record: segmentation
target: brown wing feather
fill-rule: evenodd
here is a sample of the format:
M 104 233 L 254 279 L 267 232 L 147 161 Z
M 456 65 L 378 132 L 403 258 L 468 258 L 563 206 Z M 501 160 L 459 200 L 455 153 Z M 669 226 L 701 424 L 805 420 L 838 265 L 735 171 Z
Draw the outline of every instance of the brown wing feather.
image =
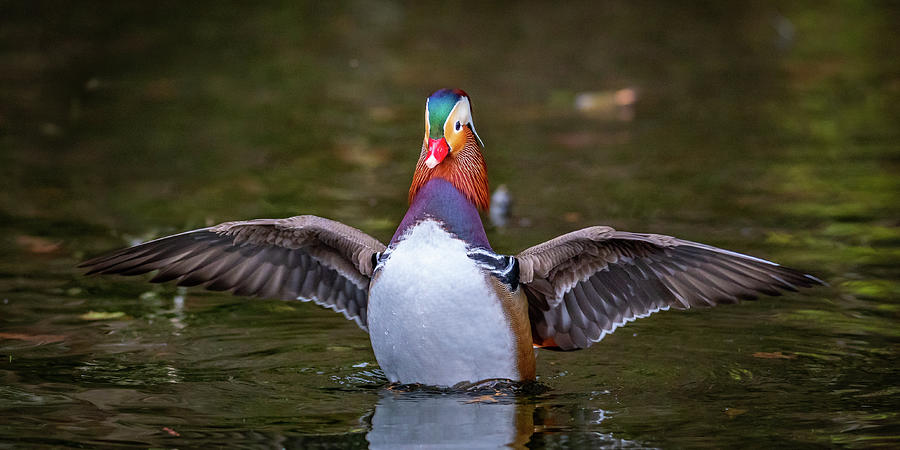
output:
M 235 295 L 311 301 L 341 313 L 365 330 L 368 285 L 373 272 L 373 255 L 386 249 L 383 244 L 365 233 L 338 222 L 314 216 L 298 216 L 285 219 L 260 219 L 226 223 L 162 238 L 100 256 L 80 264 L 89 273 L 136 275 L 158 270 L 151 282 L 175 281 L 182 286 L 202 285 L 209 290 L 232 290 Z
M 570 233 L 530 248 L 517 255 L 520 268 L 520 281 L 528 299 L 533 339 L 536 346 L 572 350 L 588 347 L 627 322 L 669 308 L 682 309 L 736 302 L 740 299 L 755 299 L 759 294 L 778 295 L 784 290 L 791 291 L 824 283 L 819 279 L 768 261 L 702 244 L 662 235 L 619 232 L 609 227 L 592 227 Z

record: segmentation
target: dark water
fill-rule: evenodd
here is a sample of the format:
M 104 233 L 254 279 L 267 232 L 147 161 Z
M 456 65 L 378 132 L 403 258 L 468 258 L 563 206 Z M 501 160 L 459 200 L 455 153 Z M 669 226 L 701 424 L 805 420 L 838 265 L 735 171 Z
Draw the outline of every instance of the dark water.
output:
M 439 444 L 467 448 L 504 446 L 563 447 L 900 446 L 900 40 L 896 2 L 810 2 L 777 7 L 775 2 L 699 2 L 689 6 L 631 1 L 461 5 L 416 2 L 278 3 L 225 8 L 214 2 L 19 2 L 0 3 L 0 447 L 131 445 L 142 447 L 224 446 L 321 448 Z M 538 354 L 541 392 L 467 393 L 404 392 L 386 389 L 364 333 L 340 316 L 308 304 L 244 299 L 145 283 L 145 279 L 84 277 L 73 267 L 81 259 L 137 241 L 231 219 L 316 214 L 342 220 L 386 241 L 404 212 L 407 187 L 421 141 L 424 98 L 444 85 L 462 87 L 471 95 L 494 187 L 505 183 L 516 201 L 510 226 L 488 230 L 495 249 L 511 253 L 576 228 L 602 223 L 626 230 L 665 233 L 757 255 L 809 271 L 830 282 L 831 287 L 708 310 L 662 313 L 626 326 L 585 352 Z M 616 106 L 614 93 L 624 88 L 638 97 L 631 106 Z

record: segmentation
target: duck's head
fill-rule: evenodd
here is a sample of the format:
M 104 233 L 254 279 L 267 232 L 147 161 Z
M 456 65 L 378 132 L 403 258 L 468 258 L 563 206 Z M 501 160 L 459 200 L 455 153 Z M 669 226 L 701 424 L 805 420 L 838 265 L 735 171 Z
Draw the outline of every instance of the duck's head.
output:
M 427 150 L 425 163 L 428 168 L 432 169 L 443 161 L 450 154 L 459 153 L 468 145 L 476 143 L 483 148 L 483 143 L 475 130 L 471 109 L 471 105 L 468 95 L 460 89 L 441 89 L 432 94 L 426 101 L 425 116 L 425 135 L 424 144 Z
M 443 178 L 449 181 L 479 209 L 486 210 L 489 206 L 488 186 L 486 168 L 481 151 L 483 144 L 475 129 L 469 97 L 462 89 L 442 89 L 433 93 L 426 101 L 425 114 L 425 137 L 408 198 L 411 204 L 414 200 L 416 193 L 432 178 Z

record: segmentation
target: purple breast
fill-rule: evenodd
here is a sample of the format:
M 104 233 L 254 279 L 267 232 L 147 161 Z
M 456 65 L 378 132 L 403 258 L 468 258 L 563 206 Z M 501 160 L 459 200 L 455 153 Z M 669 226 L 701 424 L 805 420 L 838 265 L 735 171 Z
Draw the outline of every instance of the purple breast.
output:
M 391 240 L 391 245 L 395 244 L 404 233 L 410 227 L 428 218 L 434 219 L 442 223 L 445 229 L 473 247 L 490 248 L 481 219 L 475 206 L 458 190 L 447 180 L 440 178 L 436 178 L 427 182 L 418 192 Z

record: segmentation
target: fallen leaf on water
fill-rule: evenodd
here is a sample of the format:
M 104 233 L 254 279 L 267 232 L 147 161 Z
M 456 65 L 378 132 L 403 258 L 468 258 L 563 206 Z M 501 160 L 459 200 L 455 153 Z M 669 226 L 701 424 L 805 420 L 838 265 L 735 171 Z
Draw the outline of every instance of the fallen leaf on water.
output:
M 614 91 L 589 91 L 576 94 L 574 104 L 576 110 L 583 113 L 598 116 L 611 116 L 623 121 L 629 121 L 633 119 L 634 111 L 633 107 L 637 100 L 638 96 L 637 90 L 633 88 L 626 88 Z
M 112 312 L 102 312 L 90 311 L 80 315 L 79 318 L 83 320 L 87 320 L 92 321 L 102 320 L 123 319 L 127 317 L 125 313 L 120 311 Z
M 797 355 L 786 355 L 779 351 L 780 352 L 755 352 L 752 356 L 757 358 L 770 359 L 795 359 Z
M 18 235 L 16 238 L 16 243 L 30 253 L 41 254 L 53 253 L 59 250 L 61 246 L 61 241 L 52 241 L 48 239 L 40 237 L 27 235 Z
M 49 343 L 58 342 L 65 340 L 65 336 L 59 335 L 33 335 L 18 333 L 8 333 L 0 332 L 0 339 L 12 339 L 33 342 Z
M 480 403 L 496 403 L 497 399 L 493 395 L 487 394 L 489 395 L 483 395 L 475 398 L 471 400 L 465 402 L 465 404 Z

